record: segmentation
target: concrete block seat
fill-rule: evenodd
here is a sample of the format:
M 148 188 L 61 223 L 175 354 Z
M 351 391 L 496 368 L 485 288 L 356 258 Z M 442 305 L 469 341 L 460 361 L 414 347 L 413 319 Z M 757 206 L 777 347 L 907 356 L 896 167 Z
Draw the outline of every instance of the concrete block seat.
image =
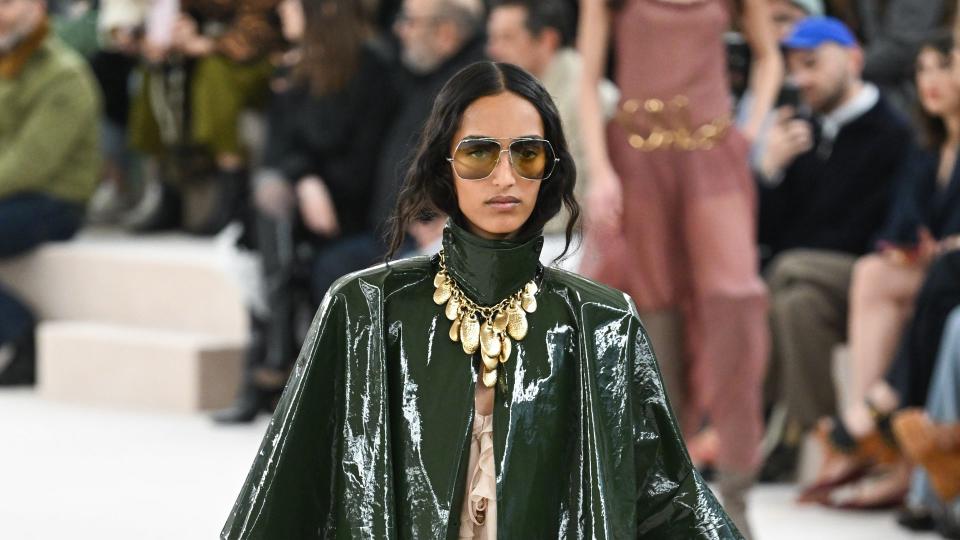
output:
M 0 281 L 32 306 L 40 321 L 37 330 L 38 389 L 42 397 L 65 401 L 130 408 L 148 408 L 175 411 L 193 411 L 223 407 L 232 401 L 240 380 L 243 350 L 248 339 L 247 291 L 255 288 L 238 269 L 255 267 L 251 257 L 225 248 L 225 242 L 176 234 L 137 236 L 106 230 L 85 230 L 72 242 L 49 244 L 18 259 L 0 262 Z

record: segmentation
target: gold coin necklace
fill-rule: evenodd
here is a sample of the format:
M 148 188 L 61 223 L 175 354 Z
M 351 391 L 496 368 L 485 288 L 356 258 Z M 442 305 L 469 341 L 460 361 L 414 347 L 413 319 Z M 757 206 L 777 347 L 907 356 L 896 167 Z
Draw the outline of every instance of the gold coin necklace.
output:
M 445 305 L 444 314 L 451 323 L 448 337 L 454 342 L 459 342 L 466 354 L 472 355 L 480 349 L 482 364 L 482 382 L 487 387 L 493 387 L 497 379 L 497 367 L 508 360 L 512 351 L 512 340 L 522 341 L 529 330 L 526 314 L 535 312 L 537 307 L 536 295 L 539 289 L 532 279 L 524 287 L 493 306 L 479 306 L 467 297 L 447 271 L 443 249 L 439 254 L 439 269 L 434 279 L 435 292 L 432 300 L 438 305 Z

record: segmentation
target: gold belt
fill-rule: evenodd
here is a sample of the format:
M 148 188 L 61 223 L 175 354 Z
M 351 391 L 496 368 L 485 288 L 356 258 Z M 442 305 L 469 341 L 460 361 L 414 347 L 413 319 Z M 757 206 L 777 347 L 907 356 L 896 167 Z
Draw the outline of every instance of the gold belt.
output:
M 628 133 L 628 142 L 632 147 L 642 151 L 652 151 L 660 149 L 674 149 L 690 151 L 710 149 L 722 138 L 733 124 L 732 117 L 728 114 L 696 127 L 690 127 L 688 104 L 689 100 L 686 96 L 678 95 L 666 103 L 659 99 L 648 99 L 642 102 L 636 99 L 629 99 L 624 102 L 614 119 Z M 636 117 L 642 112 L 651 126 L 649 135 L 643 136 Z

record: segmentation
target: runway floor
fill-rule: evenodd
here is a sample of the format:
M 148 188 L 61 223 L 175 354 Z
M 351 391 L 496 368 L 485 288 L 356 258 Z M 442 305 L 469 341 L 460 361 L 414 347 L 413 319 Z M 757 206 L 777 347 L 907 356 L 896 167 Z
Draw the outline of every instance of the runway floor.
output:
M 0 540 L 58 539 L 81 540 L 91 539 L 184 540 L 216 538 L 247 472 L 267 423 L 266 417 L 249 426 L 226 428 L 214 426 L 206 417 L 98 409 L 45 401 L 28 390 L 0 389 Z M 751 514 L 759 540 L 886 540 L 938 538 L 934 535 L 911 535 L 897 528 L 891 513 L 842 513 L 815 507 L 798 507 L 792 503 L 793 487 L 784 485 L 764 485 L 753 492 Z

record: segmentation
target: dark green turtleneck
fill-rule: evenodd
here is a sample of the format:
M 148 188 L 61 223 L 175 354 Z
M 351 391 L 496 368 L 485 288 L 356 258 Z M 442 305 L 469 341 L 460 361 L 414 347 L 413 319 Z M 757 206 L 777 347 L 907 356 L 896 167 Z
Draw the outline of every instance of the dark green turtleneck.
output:
M 539 259 L 544 240 L 539 232 L 525 239 L 507 240 L 485 239 L 469 232 L 450 220 L 444 230 L 443 245 L 447 270 L 470 298 L 482 305 L 493 305 L 509 295 L 522 288 L 524 284 L 535 278 L 539 267 Z

